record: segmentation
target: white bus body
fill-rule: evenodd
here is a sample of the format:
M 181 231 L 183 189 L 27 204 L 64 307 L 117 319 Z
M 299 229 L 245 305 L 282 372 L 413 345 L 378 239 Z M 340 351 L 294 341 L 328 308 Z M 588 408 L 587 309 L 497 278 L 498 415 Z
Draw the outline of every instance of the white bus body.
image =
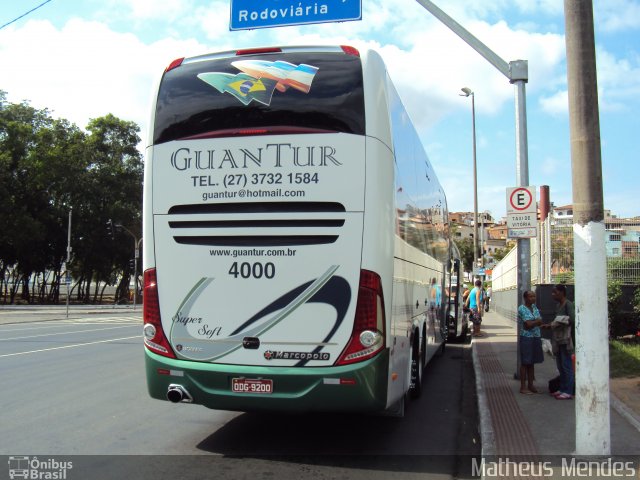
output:
M 349 47 L 287 47 L 215 54 L 176 61 L 163 74 L 153 112 L 149 143 L 146 151 L 143 220 L 145 285 L 144 294 L 145 345 L 148 387 L 151 397 L 229 410 L 334 411 L 401 411 L 407 392 L 420 395 L 422 369 L 438 349 L 444 348 L 451 255 L 445 196 L 379 55 L 372 51 L 359 52 Z

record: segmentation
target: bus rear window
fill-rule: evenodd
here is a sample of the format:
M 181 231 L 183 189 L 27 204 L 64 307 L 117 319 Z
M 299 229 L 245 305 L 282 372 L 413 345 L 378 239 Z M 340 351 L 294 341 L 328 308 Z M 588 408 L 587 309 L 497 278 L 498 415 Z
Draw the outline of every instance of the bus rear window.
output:
M 285 127 L 357 134 L 365 135 L 364 99 L 361 61 L 359 57 L 337 52 L 298 52 L 235 56 L 186 63 L 165 73 L 160 86 L 155 113 L 154 144 L 187 138 L 213 136 L 218 132 L 257 128 L 277 131 Z

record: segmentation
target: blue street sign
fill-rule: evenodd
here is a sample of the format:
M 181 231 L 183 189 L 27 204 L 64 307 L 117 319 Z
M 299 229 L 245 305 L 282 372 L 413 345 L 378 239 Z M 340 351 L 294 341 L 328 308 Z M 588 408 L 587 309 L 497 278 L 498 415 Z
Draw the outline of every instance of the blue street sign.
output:
M 317 23 L 352 21 L 362 19 L 362 0 L 231 0 L 231 9 L 230 30 L 242 30 Z

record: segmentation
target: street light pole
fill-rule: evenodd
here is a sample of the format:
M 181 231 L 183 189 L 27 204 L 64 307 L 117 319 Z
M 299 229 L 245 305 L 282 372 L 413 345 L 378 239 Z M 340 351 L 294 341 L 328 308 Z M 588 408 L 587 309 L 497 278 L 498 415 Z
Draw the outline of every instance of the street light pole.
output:
M 136 241 L 136 246 L 134 260 L 134 302 L 133 309 L 135 312 L 137 301 L 137 292 L 138 288 L 137 279 L 137 273 L 139 253 L 140 244 L 142 240 L 142 237 Z
M 133 237 L 134 241 L 134 269 L 133 273 L 134 285 L 133 308 L 134 312 L 136 310 L 137 298 L 137 270 L 138 256 L 139 241 L 136 235 L 124 226 L 121 224 L 116 224 L 115 226 L 124 230 Z
M 67 252 L 65 270 L 65 281 L 67 289 L 66 302 L 66 318 L 70 317 L 69 316 L 69 305 L 70 289 L 70 285 L 71 281 L 69 271 L 69 264 L 71 256 L 71 234 L 72 212 L 72 206 L 69 210 L 68 223 L 68 237 Z
M 484 268 L 485 264 L 484 251 L 485 251 L 484 247 L 485 237 L 485 213 L 483 212 L 480 216 L 481 221 L 480 232 L 480 267 Z
M 526 107 L 526 84 L 528 80 L 528 62 L 524 60 L 515 60 L 508 63 L 439 8 L 430 0 L 416 0 L 420 4 L 487 60 L 515 86 L 516 148 L 516 169 L 518 186 L 528 186 L 529 179 L 528 168 L 528 153 Z M 531 289 L 530 242 L 528 238 L 518 238 L 517 243 L 518 250 L 517 273 L 517 279 L 518 303 L 523 297 L 523 293 Z M 514 376 L 519 379 L 520 359 L 520 342 L 517 350 L 518 367 Z M 520 337 L 521 329 L 520 324 L 518 324 L 517 336 Z M 579 0 L 574 0 L 579 4 Z
M 467 87 L 463 87 L 461 96 L 471 97 L 472 109 L 472 125 L 473 147 L 473 174 L 474 196 L 474 245 L 473 249 L 474 255 L 474 264 L 472 267 L 472 275 L 474 269 L 478 266 L 478 208 L 477 185 L 477 172 L 476 149 L 476 137 L 475 114 L 475 96 L 473 91 Z

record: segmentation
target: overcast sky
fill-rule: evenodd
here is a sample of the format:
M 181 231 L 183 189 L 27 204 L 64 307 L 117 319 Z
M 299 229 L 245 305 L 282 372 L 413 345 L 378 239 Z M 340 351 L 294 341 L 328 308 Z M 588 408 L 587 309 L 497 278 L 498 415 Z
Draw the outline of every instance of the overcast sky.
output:
M 517 186 L 516 169 L 514 87 L 499 72 L 413 0 L 363 0 L 363 21 L 229 32 L 230 1 L 171 0 L 51 0 L 38 9 L 0 30 L 0 90 L 6 91 L 11 102 L 27 100 L 36 108 L 46 108 L 84 128 L 89 119 L 109 114 L 139 123 L 146 144 L 150 99 L 160 73 L 174 58 L 242 47 L 272 45 L 347 44 L 379 50 L 417 128 L 446 193 L 450 211 L 473 211 L 471 99 L 459 95 L 461 86 L 475 91 L 476 110 L 479 211 L 489 210 L 498 220 L 506 211 L 506 188 Z M 563 1 L 557 0 L 433 0 L 438 5 L 506 61 L 528 60 L 527 102 L 530 185 L 550 185 L 552 201 L 558 206 L 572 203 L 565 51 Z M 640 121 L 634 119 L 640 110 L 640 0 L 594 0 L 605 207 L 620 217 L 640 216 L 640 205 L 636 199 L 640 181 Z M 10 22 L 45 0 L 0 3 L 0 26 Z M 324 0 L 304 0 L 318 5 Z

